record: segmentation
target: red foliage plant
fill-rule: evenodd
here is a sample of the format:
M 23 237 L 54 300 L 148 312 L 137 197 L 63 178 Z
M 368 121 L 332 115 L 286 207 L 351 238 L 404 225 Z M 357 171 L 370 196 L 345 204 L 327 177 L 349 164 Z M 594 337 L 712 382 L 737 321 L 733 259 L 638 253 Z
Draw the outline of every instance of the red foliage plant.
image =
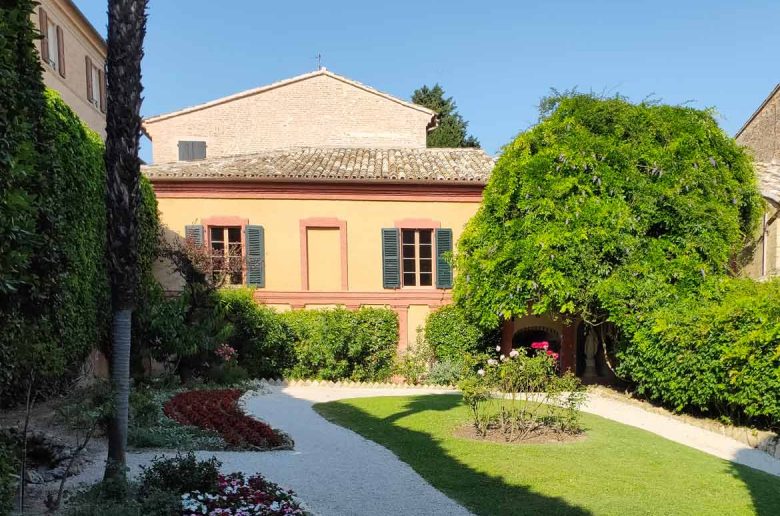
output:
M 254 447 L 264 449 L 290 448 L 290 441 L 266 424 L 243 413 L 238 406 L 238 400 L 244 391 L 237 389 L 224 389 L 222 390 L 198 390 L 179 393 L 164 404 L 163 411 L 166 416 L 181 424 L 195 426 L 205 429 L 216 431 L 229 445 L 237 447 Z

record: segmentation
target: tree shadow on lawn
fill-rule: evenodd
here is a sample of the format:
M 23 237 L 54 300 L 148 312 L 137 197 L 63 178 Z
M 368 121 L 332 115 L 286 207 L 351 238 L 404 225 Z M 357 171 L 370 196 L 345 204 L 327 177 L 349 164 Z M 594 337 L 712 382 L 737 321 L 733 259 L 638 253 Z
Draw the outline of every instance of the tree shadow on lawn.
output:
M 777 503 L 777 487 L 773 486 L 761 481 L 765 473 L 745 465 L 732 462 L 730 464 L 730 472 L 734 477 L 739 479 L 748 489 L 753 502 L 754 511 L 757 516 L 776 516 L 780 515 L 780 507 Z M 751 450 L 747 451 L 739 451 L 736 455 L 735 460 L 744 459 L 747 463 L 751 458 L 760 457 L 762 453 L 758 450 Z
M 386 447 L 436 488 L 476 514 L 547 515 L 589 515 L 590 511 L 570 504 L 565 500 L 533 493 L 527 486 L 508 484 L 500 477 L 477 471 L 448 454 L 434 436 L 400 426 L 394 423 L 408 416 L 427 411 L 447 411 L 460 404 L 461 397 L 456 395 L 426 396 L 409 397 L 404 411 L 394 413 L 384 418 L 377 417 L 347 403 L 337 402 L 315 405 L 315 410 L 326 419 L 351 429 L 357 433 Z M 382 432 L 382 427 L 390 424 L 394 427 L 392 432 Z M 484 505 L 477 500 L 485 500 Z

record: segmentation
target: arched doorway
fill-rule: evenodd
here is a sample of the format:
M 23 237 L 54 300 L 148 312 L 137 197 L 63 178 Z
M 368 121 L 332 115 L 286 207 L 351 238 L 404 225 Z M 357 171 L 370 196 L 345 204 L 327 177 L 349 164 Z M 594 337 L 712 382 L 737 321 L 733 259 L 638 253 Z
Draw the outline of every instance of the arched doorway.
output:
M 545 341 L 549 343 L 548 349 L 560 354 L 562 337 L 559 332 L 551 328 L 543 326 L 535 326 L 523 328 L 515 332 L 512 341 L 512 347 L 518 351 L 523 350 L 530 355 L 533 353 L 531 346 L 532 343 Z

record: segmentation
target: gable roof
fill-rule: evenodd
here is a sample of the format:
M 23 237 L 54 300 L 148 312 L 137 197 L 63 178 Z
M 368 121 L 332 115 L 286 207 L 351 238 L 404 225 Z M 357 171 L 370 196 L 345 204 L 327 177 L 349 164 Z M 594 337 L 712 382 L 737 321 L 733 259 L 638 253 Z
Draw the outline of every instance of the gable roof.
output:
M 494 160 L 481 149 L 459 148 L 387 149 L 302 147 L 197 161 L 168 163 L 142 167 L 142 171 L 151 181 L 162 180 L 267 180 L 321 182 L 406 182 L 429 183 L 436 182 L 486 184 L 494 165 Z
M 766 105 L 770 102 L 777 93 L 780 92 L 780 84 L 779 82 L 752 115 L 748 119 L 739 130 L 736 134 L 734 138 L 738 139 L 739 137 L 752 122 L 762 111 Z
M 151 123 L 182 115 L 264 92 L 316 77 L 325 76 L 342 82 L 414 110 L 427 114 L 432 117 L 436 115 L 436 112 L 417 104 L 403 100 L 332 72 L 323 67 L 316 71 L 300 75 L 263 86 L 241 92 L 169 113 L 161 114 L 145 118 L 143 123 Z

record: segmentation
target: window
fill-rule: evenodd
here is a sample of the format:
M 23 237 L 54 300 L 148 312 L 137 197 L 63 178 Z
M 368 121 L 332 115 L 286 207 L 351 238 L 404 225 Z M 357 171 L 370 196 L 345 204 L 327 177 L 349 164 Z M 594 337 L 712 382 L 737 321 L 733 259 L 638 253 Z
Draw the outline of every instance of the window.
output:
M 55 24 L 49 21 L 47 25 L 48 61 L 50 66 L 55 70 L 59 70 L 59 50 L 57 28 Z
M 401 245 L 402 251 L 402 281 L 404 287 L 417 286 L 425 287 L 433 285 L 433 254 L 432 229 L 403 229 L 401 233 L 402 239 Z
M 99 107 L 99 101 L 98 96 L 93 92 L 99 92 L 101 87 L 100 84 L 100 73 L 98 68 L 93 65 L 91 67 L 89 81 L 90 79 L 91 86 L 92 98 L 89 99 L 91 103 L 97 107 Z
M 213 278 L 218 281 L 224 280 L 230 284 L 242 284 L 243 276 L 242 264 L 243 262 L 243 253 L 241 239 L 241 227 L 235 226 L 224 227 L 220 226 L 209 226 L 210 236 L 211 268 Z
M 179 161 L 187 161 L 202 160 L 206 158 L 206 141 L 178 141 Z

